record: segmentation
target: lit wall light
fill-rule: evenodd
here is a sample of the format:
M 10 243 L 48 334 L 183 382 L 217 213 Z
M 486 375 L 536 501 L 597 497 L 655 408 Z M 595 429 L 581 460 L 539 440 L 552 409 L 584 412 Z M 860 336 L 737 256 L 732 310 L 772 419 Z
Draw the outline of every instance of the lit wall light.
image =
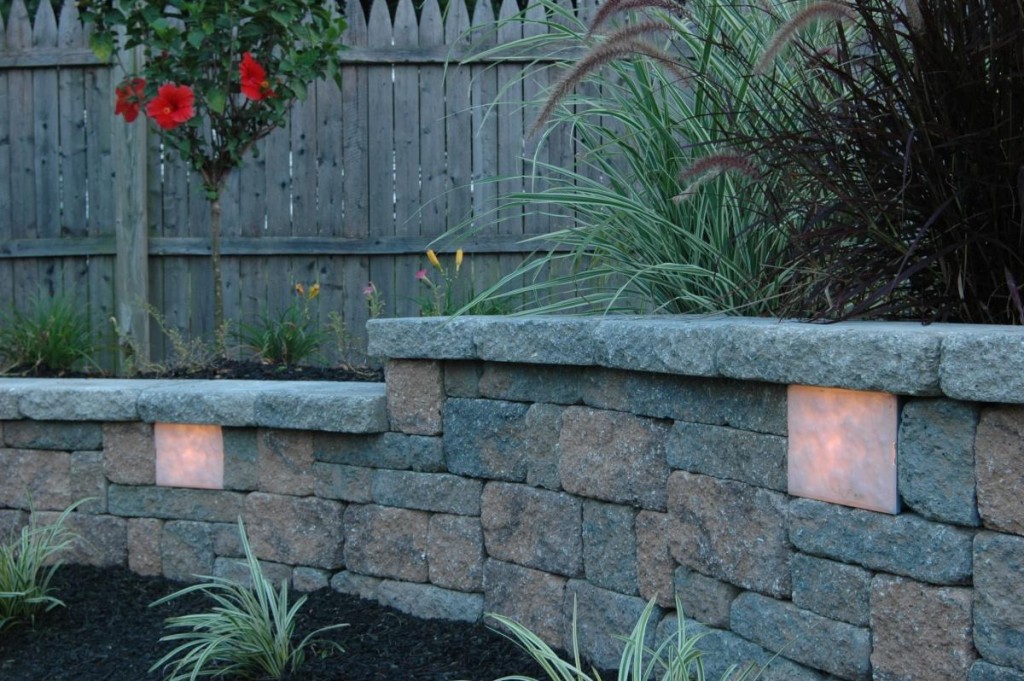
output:
M 884 393 L 790 385 L 788 391 L 788 491 L 792 495 L 893 514 L 899 513 L 896 458 L 898 407 L 896 395 Z
M 188 487 L 210 489 L 223 489 L 223 473 L 224 469 L 223 442 L 221 427 L 216 425 L 170 424 L 156 423 L 154 429 L 156 456 L 156 482 L 158 486 Z

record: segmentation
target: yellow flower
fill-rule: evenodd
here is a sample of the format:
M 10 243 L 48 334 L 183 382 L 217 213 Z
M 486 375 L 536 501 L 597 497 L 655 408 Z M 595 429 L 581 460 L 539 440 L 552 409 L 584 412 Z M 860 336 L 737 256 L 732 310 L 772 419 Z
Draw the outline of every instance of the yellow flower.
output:
M 431 248 L 426 253 L 427 258 L 430 263 L 439 270 L 443 269 L 435 253 Z
M 317 282 L 312 285 L 309 290 L 309 299 L 314 299 L 319 295 L 320 289 L 320 284 Z
M 305 289 L 302 283 L 296 283 L 294 287 L 295 292 L 300 296 L 304 296 L 305 294 Z
M 456 272 L 458 272 L 460 268 L 463 261 L 464 254 L 461 248 L 456 251 L 455 258 L 455 264 Z

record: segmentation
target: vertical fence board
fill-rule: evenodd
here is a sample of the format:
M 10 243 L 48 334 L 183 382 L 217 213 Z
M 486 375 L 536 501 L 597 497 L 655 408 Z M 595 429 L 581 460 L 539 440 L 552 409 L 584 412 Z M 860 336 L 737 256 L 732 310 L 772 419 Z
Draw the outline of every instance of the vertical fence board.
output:
M 542 191 L 547 186 L 542 176 L 548 172 L 543 167 L 549 160 L 550 145 L 540 143 L 540 131 L 531 131 L 542 108 L 544 92 L 550 84 L 550 79 L 554 72 L 554 67 L 534 65 L 523 78 L 524 126 L 524 161 L 525 189 L 531 191 Z M 524 38 L 543 35 L 547 30 L 543 24 L 547 18 L 545 7 L 535 0 L 527 7 L 523 27 Z M 523 218 L 523 233 L 531 235 L 545 233 L 551 229 L 550 217 L 540 212 L 527 210 Z
M 10 130 L 11 118 L 9 106 L 0 106 L 0 242 L 6 241 L 12 238 L 12 201 L 13 197 L 10 179 L 11 173 L 11 157 Z M 0 305 L 5 309 L 14 302 L 13 276 L 14 261 L 8 260 L 0 260 Z M 0 70 L 0 102 L 10 102 L 9 78 L 7 70 Z M 0 51 L 6 51 L 6 27 L 3 16 L 0 14 Z
M 368 221 L 370 234 L 390 236 L 395 235 L 394 198 L 396 189 L 394 183 L 394 106 L 393 65 L 385 63 L 368 67 L 368 152 Z M 367 32 L 367 46 L 371 48 L 389 48 L 392 41 L 392 28 L 387 3 L 375 2 L 371 8 Z M 370 275 L 377 285 L 389 293 L 391 302 L 387 313 L 394 315 L 404 307 L 397 307 L 396 282 L 393 258 L 385 256 L 371 258 Z
M 395 206 L 395 234 L 399 236 L 418 236 L 420 232 L 420 204 L 419 181 L 421 163 L 420 154 L 420 98 L 419 75 L 421 68 L 416 64 L 404 64 L 395 66 L 394 86 Z M 419 47 L 418 26 L 412 0 L 400 0 L 397 6 L 393 33 L 394 45 L 397 49 Z M 393 257 L 395 276 L 395 294 L 402 300 L 413 301 L 419 293 L 420 283 L 415 277 L 419 256 L 411 254 Z
M 30 70 L 14 69 L 9 74 L 10 147 L 11 234 L 13 238 L 38 238 L 36 215 L 34 172 L 35 133 L 34 114 L 33 79 Z M 28 51 L 31 47 L 31 21 L 22 0 L 15 0 L 8 15 L 7 36 L 7 47 L 16 51 Z M 39 291 L 39 273 L 37 261 L 15 261 L 13 272 L 16 305 L 23 309 Z
M 307 100 L 296 103 L 291 113 L 290 127 L 291 204 L 292 211 L 290 233 L 295 236 L 316 236 L 318 232 L 316 207 L 317 195 L 317 137 L 316 133 L 317 117 L 317 88 L 311 85 L 308 90 Z
M 470 91 L 472 76 L 471 67 L 451 63 L 446 73 L 445 94 L 445 126 L 447 154 L 446 213 L 448 227 L 468 225 L 472 219 L 472 137 L 473 133 Z M 471 45 L 470 20 L 465 0 L 452 0 L 448 3 L 445 21 L 445 42 L 451 48 L 466 48 Z
M 442 65 L 426 64 L 421 66 L 419 75 L 420 113 L 418 141 L 420 148 L 420 182 L 418 202 L 420 213 L 420 234 L 431 237 L 439 236 L 444 233 L 447 220 L 444 197 L 446 168 L 445 148 L 444 69 Z M 418 43 L 420 47 L 433 48 L 444 46 L 444 25 L 438 0 L 426 0 L 422 7 L 418 30 Z

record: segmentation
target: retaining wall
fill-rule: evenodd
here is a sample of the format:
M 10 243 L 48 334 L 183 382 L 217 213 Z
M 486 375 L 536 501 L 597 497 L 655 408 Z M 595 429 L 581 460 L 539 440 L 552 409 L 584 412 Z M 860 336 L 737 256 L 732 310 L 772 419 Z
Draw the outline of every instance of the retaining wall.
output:
M 187 580 L 198 574 L 242 575 L 235 520 L 243 516 L 255 550 L 275 579 L 287 575 L 300 590 L 327 586 L 375 599 L 419 616 L 475 620 L 491 610 L 517 618 L 554 645 L 565 646 L 575 602 L 582 649 L 600 667 L 618 665 L 616 634 L 628 632 L 648 599 L 657 598 L 660 635 L 679 625 L 673 599 L 681 600 L 688 632 L 702 632 L 709 678 L 735 662 L 769 662 L 764 679 L 888 679 L 1024 681 L 1024 330 L 998 327 L 853 323 L 824 326 L 757 320 L 674 318 L 648 319 L 466 318 L 379 320 L 370 323 L 371 352 L 387 359 L 387 385 L 312 384 L 0 380 L 0 531 L 25 524 L 30 504 L 45 518 L 85 495 L 97 498 L 73 515 L 72 525 L 85 537 L 72 559 Z M 786 491 L 786 387 L 789 383 L 884 391 L 901 395 L 897 460 L 902 513 L 888 515 L 790 496 Z M 218 491 L 155 486 L 153 422 L 221 423 L 224 428 L 225 490 Z

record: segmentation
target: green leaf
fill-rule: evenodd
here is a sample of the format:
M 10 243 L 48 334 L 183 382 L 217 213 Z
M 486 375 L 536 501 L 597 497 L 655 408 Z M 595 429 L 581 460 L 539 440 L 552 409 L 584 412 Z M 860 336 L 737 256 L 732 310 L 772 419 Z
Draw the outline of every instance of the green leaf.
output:
M 226 108 L 227 96 L 224 90 L 217 88 L 208 91 L 206 95 L 207 103 L 210 110 L 216 114 L 222 114 Z
M 206 36 L 206 33 L 201 30 L 193 29 L 188 32 L 187 39 L 188 43 L 197 49 L 201 47 Z
M 104 62 L 108 61 L 112 57 L 115 47 L 113 36 L 109 34 L 94 34 L 90 36 L 90 46 L 97 58 Z

